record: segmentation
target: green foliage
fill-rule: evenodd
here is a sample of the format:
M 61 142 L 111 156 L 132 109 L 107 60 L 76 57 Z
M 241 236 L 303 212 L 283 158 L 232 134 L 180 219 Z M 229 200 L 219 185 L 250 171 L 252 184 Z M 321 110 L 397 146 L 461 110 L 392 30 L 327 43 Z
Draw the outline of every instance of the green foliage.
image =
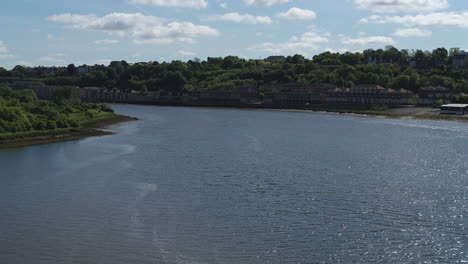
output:
M 70 89 L 67 88 L 57 89 L 58 92 L 54 95 L 54 100 L 50 101 L 39 100 L 33 90 L 26 90 L 12 91 L 10 88 L 0 87 L 0 134 L 7 133 L 25 133 L 33 131 L 54 131 L 58 129 L 80 128 L 80 124 L 94 118 L 113 112 L 111 108 L 104 104 L 94 103 L 84 103 L 77 99 L 70 99 Z
M 11 95 L 12 91 L 12 89 L 8 87 L 0 87 L 0 97 L 7 97 Z
M 106 112 L 114 113 L 114 110 L 112 108 L 105 104 L 100 104 L 99 107 L 101 111 Z
M 370 110 L 373 111 L 377 112 L 382 111 L 384 111 L 388 109 L 388 106 L 386 105 L 373 105 Z
M 279 83 L 296 82 L 316 84 L 321 83 L 330 83 L 343 87 L 348 87 L 361 84 L 376 84 L 397 89 L 402 88 L 416 92 L 422 87 L 432 85 L 442 85 L 450 88 L 455 92 L 463 92 L 468 93 L 468 70 L 454 69 L 452 65 L 453 57 L 460 53 L 460 49 L 452 49 L 438 48 L 431 51 L 417 50 L 399 50 L 392 46 L 388 46 L 382 49 L 369 49 L 362 52 L 325 52 L 317 55 L 312 58 L 307 58 L 298 54 L 273 62 L 255 59 L 248 60 L 234 56 L 220 57 L 211 57 L 204 61 L 194 59 L 187 62 L 178 61 L 130 65 L 124 61 L 117 61 L 111 62 L 109 67 L 96 65 L 89 73 L 79 75 L 74 64 L 55 73 L 34 74 L 28 68 L 17 66 L 12 71 L 0 70 L 0 76 L 19 77 L 30 77 L 37 81 L 42 81 L 49 85 L 66 85 L 117 88 L 123 91 L 134 90 L 144 93 L 161 90 L 176 92 L 213 89 L 231 89 L 233 84 L 239 84 L 252 79 L 260 86 L 270 83 Z M 70 98 L 65 91 L 58 91 L 63 92 L 58 98 Z M 0 91 L 0 95 L 9 91 Z
M 21 103 L 25 103 L 34 102 L 38 100 L 37 96 L 34 91 L 30 90 L 18 90 L 20 91 L 15 91 L 10 94 L 11 97 L 18 99 Z
M 69 123 L 71 123 L 71 120 L 67 122 L 67 120 L 60 119 L 56 121 L 56 126 L 59 128 L 68 128 L 69 126 L 68 122 Z
M 57 128 L 57 124 L 56 122 L 52 120 L 48 120 L 47 123 L 47 129 L 49 130 L 53 130 Z
M 53 94 L 53 100 L 58 103 L 64 101 L 62 100 L 67 100 L 72 98 L 72 89 L 69 87 L 62 87 L 54 89 Z
M 90 109 L 88 109 L 85 114 L 86 117 L 89 118 L 93 118 L 94 116 L 94 112 Z

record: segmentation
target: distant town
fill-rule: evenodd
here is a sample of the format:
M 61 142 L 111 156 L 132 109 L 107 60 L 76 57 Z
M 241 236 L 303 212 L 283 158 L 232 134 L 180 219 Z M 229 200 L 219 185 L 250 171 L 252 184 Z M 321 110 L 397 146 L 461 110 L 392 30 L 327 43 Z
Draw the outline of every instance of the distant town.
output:
M 431 52 L 418 50 L 414 51 L 400 50 L 393 47 L 377 50 L 367 50 L 361 53 L 323 53 L 308 59 L 300 55 L 290 56 L 272 56 L 262 60 L 247 60 L 232 56 L 221 58 L 208 58 L 205 62 L 195 58 L 187 62 L 175 61 L 169 63 L 150 62 L 128 63 L 124 61 L 114 61 L 108 65 L 53 67 L 31 67 L 17 66 L 10 71 L 0 68 L 0 86 L 7 86 L 15 90 L 33 89 L 40 99 L 51 99 L 58 87 L 69 87 L 71 96 L 91 101 L 128 103 L 182 105 L 251 106 L 298 108 L 319 105 L 384 105 L 392 107 L 408 105 L 419 105 L 432 106 L 450 103 L 468 103 L 468 69 L 468 52 L 457 49 L 438 48 Z

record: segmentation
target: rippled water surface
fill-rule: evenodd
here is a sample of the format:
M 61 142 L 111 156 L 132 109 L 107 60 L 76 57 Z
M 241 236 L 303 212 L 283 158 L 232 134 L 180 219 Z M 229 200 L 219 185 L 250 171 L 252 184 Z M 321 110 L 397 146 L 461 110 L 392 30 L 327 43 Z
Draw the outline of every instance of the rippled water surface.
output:
M 443 122 L 379 119 L 315 113 L 132 106 L 114 106 L 118 113 L 140 117 L 141 121 L 120 124 L 111 128 L 117 135 L 86 139 L 79 141 L 0 151 L 0 263 L 134 263 L 233 263 L 468 263 L 467 227 L 468 189 L 468 124 Z

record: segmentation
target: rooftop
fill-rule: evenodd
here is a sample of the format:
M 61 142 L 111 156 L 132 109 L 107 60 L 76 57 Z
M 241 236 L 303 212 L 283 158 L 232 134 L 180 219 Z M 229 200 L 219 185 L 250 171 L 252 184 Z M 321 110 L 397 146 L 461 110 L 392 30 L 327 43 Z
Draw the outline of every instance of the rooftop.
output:
M 447 87 L 439 86 L 434 87 L 432 86 L 428 86 L 430 87 L 425 87 L 419 88 L 423 91 L 450 91 L 450 89 L 446 88 Z
M 443 107 L 447 107 L 451 108 L 449 107 L 458 108 L 463 108 L 468 107 L 468 104 L 448 104 L 440 106 Z
M 359 84 L 361 85 L 357 85 L 353 88 L 358 89 L 373 89 L 384 90 L 385 88 L 381 86 L 374 84 Z

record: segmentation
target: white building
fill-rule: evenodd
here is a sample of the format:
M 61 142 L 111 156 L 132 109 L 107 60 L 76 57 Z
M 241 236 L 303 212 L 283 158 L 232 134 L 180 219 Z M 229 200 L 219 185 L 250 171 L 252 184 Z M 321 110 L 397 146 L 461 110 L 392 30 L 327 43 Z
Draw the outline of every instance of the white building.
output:
M 447 104 L 441 106 L 441 110 L 440 113 L 442 114 L 463 115 L 468 114 L 468 104 Z

